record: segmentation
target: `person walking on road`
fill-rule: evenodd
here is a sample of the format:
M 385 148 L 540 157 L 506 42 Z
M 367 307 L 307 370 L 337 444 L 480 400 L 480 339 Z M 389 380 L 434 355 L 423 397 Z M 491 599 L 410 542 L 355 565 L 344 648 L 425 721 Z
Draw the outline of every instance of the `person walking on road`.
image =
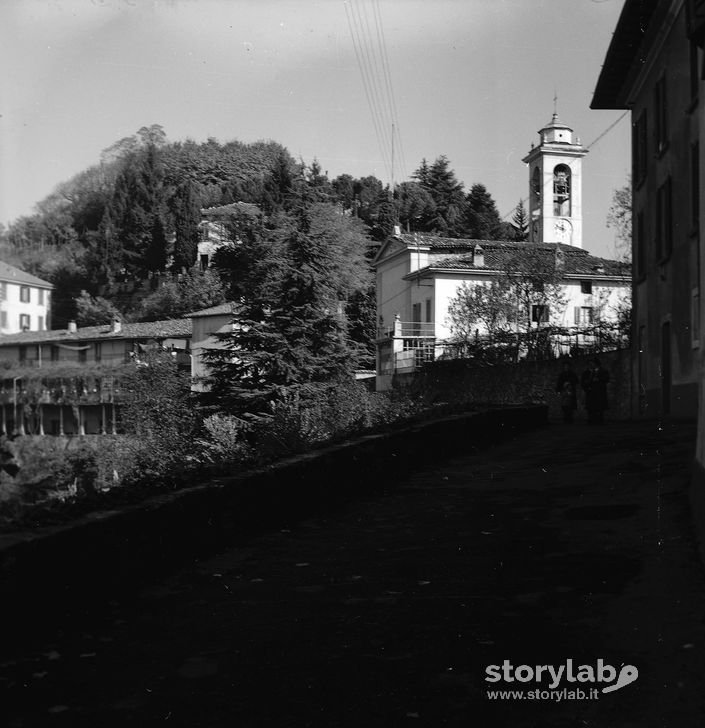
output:
M 608 407 L 607 388 L 610 378 L 608 371 L 603 368 L 600 363 L 599 358 L 595 357 L 592 361 L 591 367 L 584 372 L 581 378 L 581 385 L 585 394 L 585 405 L 588 415 L 588 424 L 602 424 L 604 421 L 604 412 Z
M 556 390 L 559 394 L 564 423 L 572 423 L 575 410 L 577 410 L 577 396 L 578 378 L 572 367 L 570 360 L 566 358 L 563 361 L 562 369 L 557 379 Z

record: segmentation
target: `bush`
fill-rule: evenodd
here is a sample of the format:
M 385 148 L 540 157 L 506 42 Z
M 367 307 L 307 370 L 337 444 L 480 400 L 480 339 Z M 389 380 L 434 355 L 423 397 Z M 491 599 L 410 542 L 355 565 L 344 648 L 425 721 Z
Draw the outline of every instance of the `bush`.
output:
M 250 424 L 240 418 L 228 415 L 214 414 L 204 420 L 203 425 L 205 432 L 205 438 L 199 439 L 198 443 L 202 449 L 202 457 L 206 462 L 219 463 L 245 462 L 253 458 L 252 448 L 248 441 L 247 437 L 251 429 Z

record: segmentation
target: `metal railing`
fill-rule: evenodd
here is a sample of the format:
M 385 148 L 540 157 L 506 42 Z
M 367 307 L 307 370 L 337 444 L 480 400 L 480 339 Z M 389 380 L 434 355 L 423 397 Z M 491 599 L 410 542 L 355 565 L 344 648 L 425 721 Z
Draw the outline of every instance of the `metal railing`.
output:
M 413 337 L 428 338 L 435 338 L 435 326 L 434 322 L 406 322 L 398 321 L 391 325 L 384 327 L 377 327 L 377 338 L 409 338 Z

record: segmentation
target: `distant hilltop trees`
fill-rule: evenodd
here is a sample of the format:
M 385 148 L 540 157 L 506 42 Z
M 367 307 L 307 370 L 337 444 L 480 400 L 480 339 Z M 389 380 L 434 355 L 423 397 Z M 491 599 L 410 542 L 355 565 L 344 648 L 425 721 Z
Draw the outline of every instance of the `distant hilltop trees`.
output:
M 49 196 L 37 204 L 35 214 L 17 219 L 6 229 L 0 228 L 0 258 L 55 284 L 53 326 L 62 327 L 77 316 L 86 324 L 111 315 L 136 320 L 157 316 L 182 315 L 191 303 L 216 304 L 238 287 L 232 268 L 224 277 L 195 270 L 202 209 L 240 202 L 251 203 L 262 213 L 254 225 L 273 230 L 294 210 L 300 210 L 301 199 L 333 206 L 363 223 L 357 230 L 361 242 L 353 260 L 365 269 L 377 245 L 399 224 L 405 230 L 484 239 L 520 239 L 521 228 L 501 220 L 494 201 L 482 183 L 473 184 L 468 194 L 443 155 L 430 164 L 424 159 L 410 181 L 399 184 L 393 192 L 374 176 L 356 178 L 344 173 L 331 180 L 315 159 L 310 165 L 294 159 L 284 146 L 272 141 L 222 143 L 213 138 L 201 143 L 191 140 L 171 142 L 160 125 L 151 125 L 105 149 L 98 163 L 59 185 Z M 187 276 L 181 287 L 168 274 Z M 247 242 L 248 230 L 232 231 Z M 126 281 L 135 295 L 124 293 Z M 164 285 L 172 286 L 162 293 L 155 289 Z M 159 286 L 144 283 L 159 278 Z

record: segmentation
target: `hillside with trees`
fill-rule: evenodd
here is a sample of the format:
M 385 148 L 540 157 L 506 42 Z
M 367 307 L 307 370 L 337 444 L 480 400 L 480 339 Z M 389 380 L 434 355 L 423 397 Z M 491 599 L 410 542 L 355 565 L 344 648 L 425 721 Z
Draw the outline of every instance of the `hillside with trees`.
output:
M 309 166 L 275 142 L 169 141 L 161 125 L 151 125 L 115 143 L 102 152 L 99 162 L 63 183 L 37 205 L 34 214 L 17 219 L 6 229 L 0 228 L 0 258 L 54 284 L 52 327 L 64 328 L 71 319 L 88 326 L 118 318 L 134 321 L 176 316 L 250 294 L 261 275 L 260 262 L 265 259 L 277 271 L 282 264 L 276 241 L 284 240 L 302 213 L 301 204 L 325 230 L 323 249 L 339 236 L 348 242 L 334 254 L 346 260 L 344 274 L 352 284 L 339 291 L 350 330 L 359 344 L 367 341 L 366 359 L 374 326 L 374 294 L 369 263 L 379 245 L 399 223 L 405 231 L 420 231 L 460 237 L 515 238 L 515 227 L 501 221 L 494 200 L 481 183 L 473 184 L 468 193 L 445 157 L 422 162 L 410 181 L 399 184 L 393 192 L 373 175 L 357 178 L 345 173 L 331 180 L 315 159 Z M 232 215 L 224 222 L 231 239 L 243 243 L 223 251 L 213 270 L 202 271 L 195 267 L 202 209 L 226 206 L 246 202 L 255 213 Z M 320 275 L 331 275 L 328 267 Z

